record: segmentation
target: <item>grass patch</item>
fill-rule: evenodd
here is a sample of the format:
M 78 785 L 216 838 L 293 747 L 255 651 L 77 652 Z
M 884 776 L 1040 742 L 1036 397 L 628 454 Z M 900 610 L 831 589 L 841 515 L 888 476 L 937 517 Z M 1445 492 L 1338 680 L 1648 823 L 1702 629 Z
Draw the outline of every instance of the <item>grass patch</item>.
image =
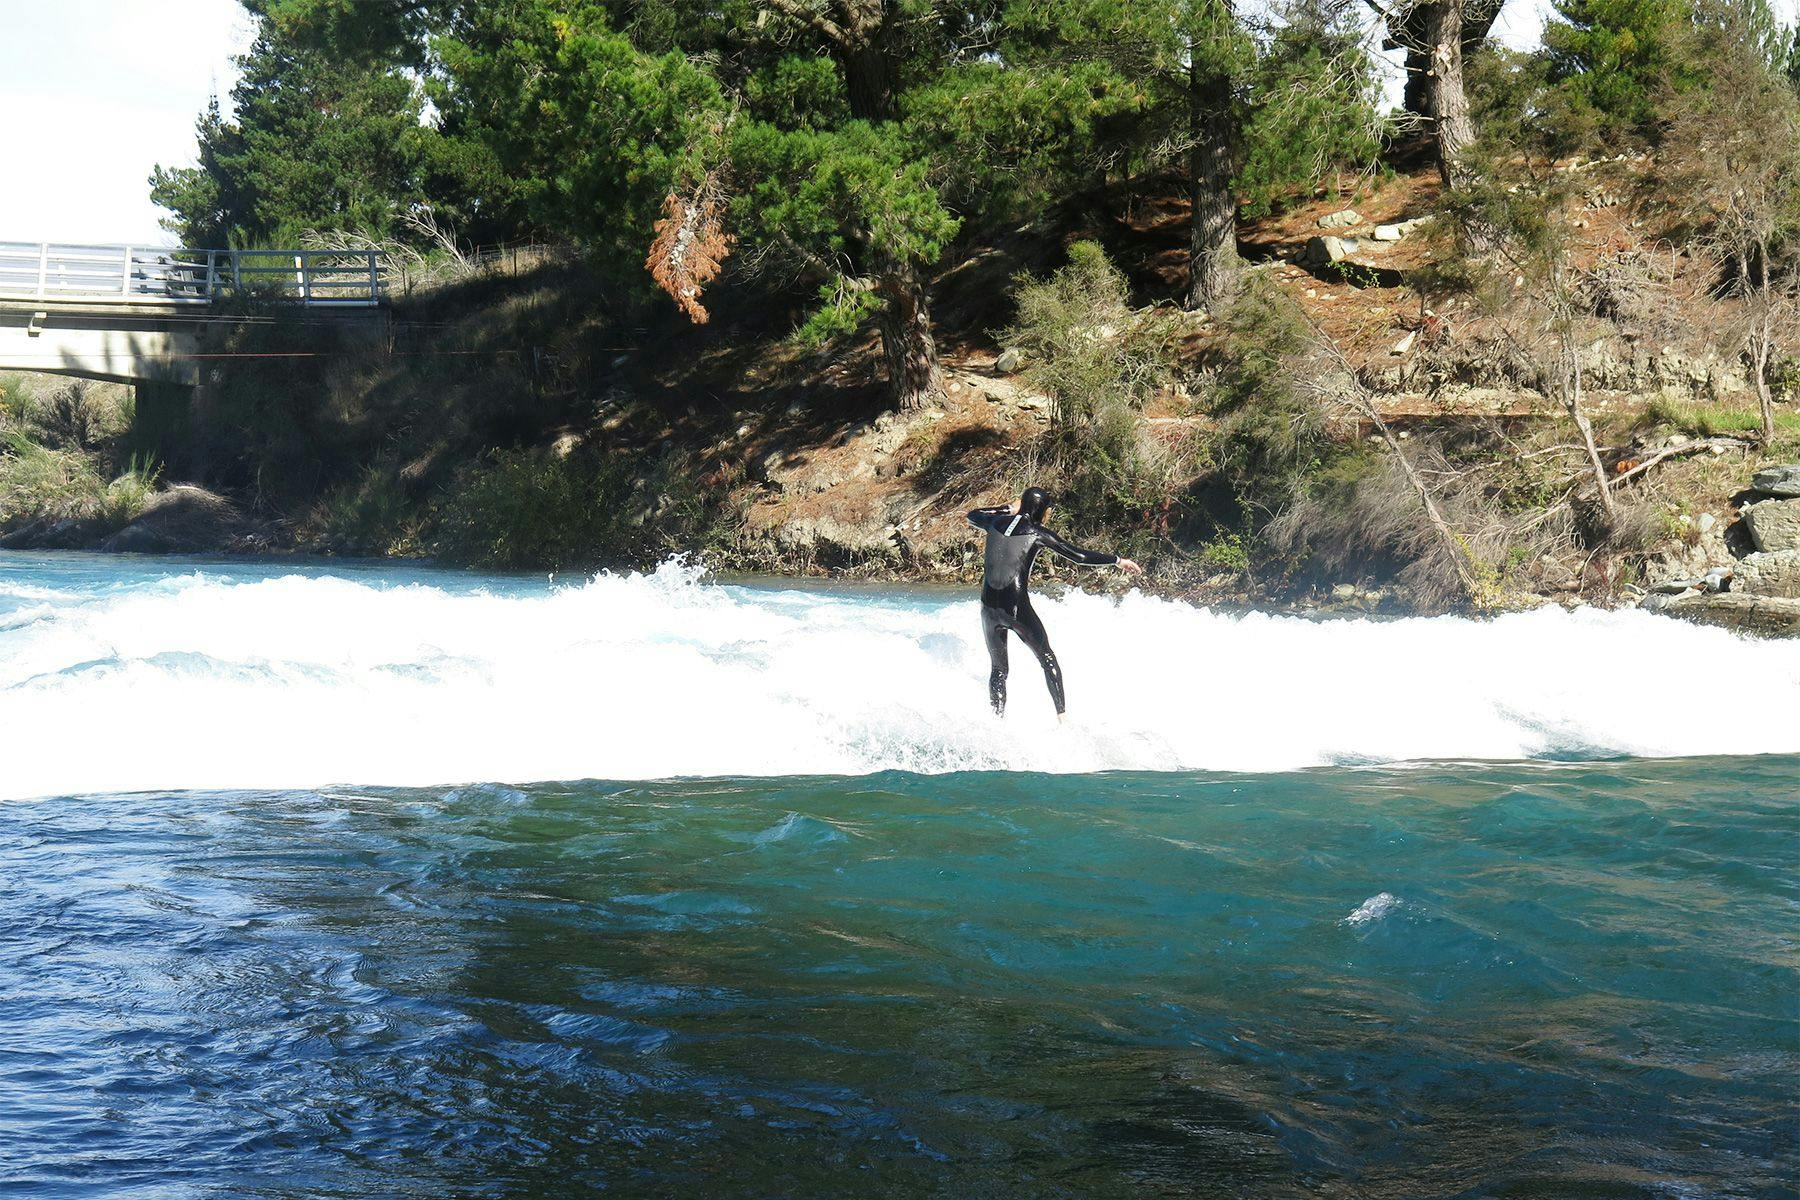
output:
M 99 498 L 96 515 L 108 528 L 117 529 L 127 525 L 141 515 L 151 497 L 155 493 L 160 476 L 160 469 L 154 462 L 134 456 L 127 464 L 123 472 L 109 484 Z
M 0 438 L 0 522 L 11 523 L 48 518 L 79 518 L 93 515 L 105 498 L 106 484 L 91 456 L 79 450 L 53 448 L 39 444 L 15 428 Z
M 1639 423 L 1641 428 L 1665 425 L 1692 436 L 1707 437 L 1755 434 L 1761 431 L 1761 415 L 1754 405 L 1711 404 L 1695 401 L 1681 401 L 1666 397 L 1655 397 L 1645 409 Z M 1783 440 L 1800 440 L 1800 411 L 1776 409 L 1775 420 L 1777 438 Z

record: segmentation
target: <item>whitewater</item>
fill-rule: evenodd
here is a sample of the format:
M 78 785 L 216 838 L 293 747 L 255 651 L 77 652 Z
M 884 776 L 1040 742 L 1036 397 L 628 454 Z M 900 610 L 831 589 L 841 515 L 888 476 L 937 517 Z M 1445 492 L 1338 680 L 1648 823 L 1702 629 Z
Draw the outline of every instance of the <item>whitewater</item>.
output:
M 177 789 L 267 789 L 569 780 L 1021 770 L 1069 774 L 1115 770 L 1261 772 L 1415 760 L 1652 757 L 1800 752 L 1800 642 L 1759 641 L 1638 612 L 1546 609 L 1491 619 L 1318 620 L 1263 614 L 1230 614 L 1134 593 L 1118 600 L 1072 591 L 1038 603 L 1069 680 L 1071 723 L 1057 726 L 1034 661 L 1014 647 L 1010 713 L 1003 723 L 986 710 L 986 661 L 973 597 L 952 592 L 713 582 L 688 565 L 560 583 L 419 569 L 155 564 L 12 554 L 0 559 L 0 798 Z

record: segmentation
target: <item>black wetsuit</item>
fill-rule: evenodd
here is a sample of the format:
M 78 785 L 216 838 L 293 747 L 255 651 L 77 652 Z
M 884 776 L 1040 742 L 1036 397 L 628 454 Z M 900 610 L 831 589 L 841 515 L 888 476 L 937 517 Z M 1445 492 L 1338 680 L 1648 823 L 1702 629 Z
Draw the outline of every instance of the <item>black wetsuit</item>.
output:
M 990 698 L 996 714 L 1004 712 L 1008 671 L 1007 631 L 1016 634 L 1039 659 L 1058 715 L 1065 711 L 1064 688 L 1060 668 L 1042 624 L 1030 604 L 1027 581 L 1039 553 L 1045 548 L 1068 561 L 1082 565 L 1108 565 L 1118 562 L 1117 556 L 1075 547 L 1027 517 L 1012 512 L 1008 506 L 970 511 L 968 521 L 986 532 L 982 609 L 983 631 L 991 662 Z

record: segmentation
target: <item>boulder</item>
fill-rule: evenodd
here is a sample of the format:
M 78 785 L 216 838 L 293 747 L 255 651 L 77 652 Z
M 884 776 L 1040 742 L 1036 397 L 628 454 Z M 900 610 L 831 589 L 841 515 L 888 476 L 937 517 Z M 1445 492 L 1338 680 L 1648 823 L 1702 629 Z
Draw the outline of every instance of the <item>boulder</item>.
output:
M 162 553 L 200 553 L 221 551 L 246 530 L 244 520 L 229 500 L 203 488 L 187 484 L 179 484 L 152 495 L 137 518 L 101 543 L 100 550 L 111 552 Z
M 1771 496 L 1782 498 L 1800 498 L 1800 464 L 1785 464 L 1759 470 L 1753 477 L 1752 487 L 1755 491 Z
M 1319 218 L 1317 223 L 1319 227 L 1327 229 L 1335 229 L 1351 227 L 1362 222 L 1363 218 L 1354 209 L 1344 209 Z
M 1758 551 L 1769 553 L 1800 549 L 1800 499 L 1772 499 L 1746 506 L 1741 512 L 1752 541 Z
M 1015 348 L 1007 348 L 997 358 L 994 365 L 995 372 L 1004 375 L 1012 374 L 1018 370 L 1022 361 L 1021 352 Z
M 1749 554 L 1737 564 L 1734 579 L 1734 590 L 1743 593 L 1777 597 L 1800 598 L 1800 549 L 1778 552 Z
M 1314 266 L 1326 266 L 1344 260 L 1361 248 L 1359 239 L 1324 235 L 1309 238 L 1299 258 L 1303 264 Z
M 1376 227 L 1373 234 L 1375 240 L 1385 242 L 1396 242 L 1411 234 L 1415 230 L 1427 223 L 1430 218 L 1420 217 L 1387 224 L 1381 224 Z

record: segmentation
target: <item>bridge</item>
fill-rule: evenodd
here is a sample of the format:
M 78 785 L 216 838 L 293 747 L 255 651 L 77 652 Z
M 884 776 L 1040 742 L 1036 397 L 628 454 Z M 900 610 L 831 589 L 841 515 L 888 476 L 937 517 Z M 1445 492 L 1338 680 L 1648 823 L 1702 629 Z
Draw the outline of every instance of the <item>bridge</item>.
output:
M 32 371 L 130 383 L 200 385 L 209 355 L 210 335 L 222 325 L 254 311 L 256 320 L 358 323 L 376 332 L 383 297 L 380 264 L 374 252 L 335 250 L 211 250 L 0 242 L 0 370 Z

